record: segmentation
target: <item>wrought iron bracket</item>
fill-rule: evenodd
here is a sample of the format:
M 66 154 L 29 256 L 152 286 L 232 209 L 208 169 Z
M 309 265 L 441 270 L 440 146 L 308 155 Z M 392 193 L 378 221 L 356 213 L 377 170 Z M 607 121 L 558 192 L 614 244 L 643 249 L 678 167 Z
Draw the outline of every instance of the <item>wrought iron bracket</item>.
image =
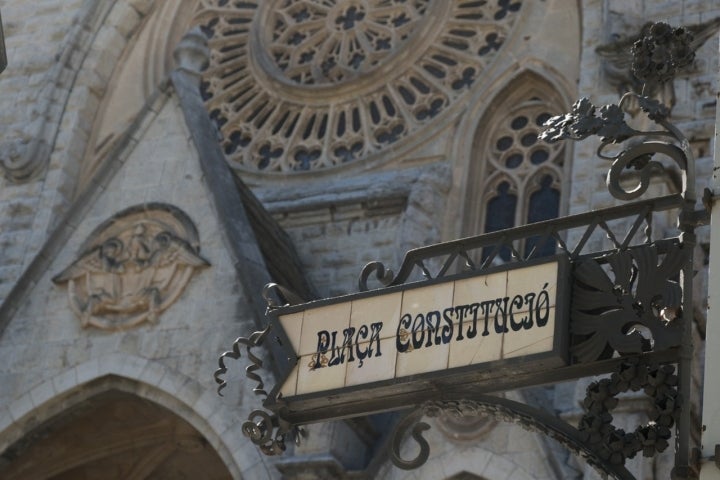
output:
M 695 242 L 694 228 L 708 223 L 709 213 L 714 199 L 712 192 L 706 189 L 703 196 L 704 210 L 696 210 L 695 175 L 695 160 L 687 138 L 679 129 L 669 122 L 670 105 L 666 105 L 647 94 L 673 81 L 676 72 L 690 63 L 699 44 L 694 43 L 692 31 L 684 28 L 673 28 L 662 22 L 646 25 L 641 36 L 631 48 L 633 75 L 643 82 L 642 93 L 629 92 L 623 95 L 618 104 L 606 105 L 598 109 L 585 98 L 576 102 L 570 114 L 549 118 L 541 138 L 551 142 L 562 139 L 581 140 L 594 134 L 602 137 L 597 156 L 613 161 L 607 179 L 608 190 L 613 197 L 623 201 L 635 199 L 647 191 L 651 176 L 664 173 L 667 167 L 655 159 L 656 156 L 670 158 L 682 173 L 682 185 L 681 194 L 683 201 L 678 218 L 678 225 L 684 242 L 690 250 L 694 248 Z M 682 313 L 685 317 L 679 329 L 679 355 L 678 359 L 679 393 L 677 398 L 689 404 L 693 354 L 692 335 L 692 255 L 683 262 L 681 270 L 682 294 Z M 677 416 L 675 468 L 672 473 L 672 479 L 694 478 L 697 468 L 694 460 L 690 458 L 690 409 L 688 405 Z M 649 120 L 660 126 L 660 130 L 638 130 L 625 123 L 626 106 L 629 99 L 633 99 Z M 621 180 L 626 169 L 636 169 L 640 179 L 634 188 L 627 190 Z M 631 140 L 636 141 L 616 154 L 605 155 L 606 148 L 611 145 L 619 145 Z
M 519 402 L 495 396 L 474 393 L 466 388 L 461 391 L 445 391 L 437 401 L 428 401 L 416 406 L 397 423 L 392 433 L 390 459 L 397 467 L 408 470 L 420 467 L 428 460 L 430 451 L 429 445 L 422 433 L 432 427 L 427 423 L 420 420 L 424 417 L 436 417 L 443 414 L 459 417 L 470 416 L 486 416 L 497 420 L 516 424 L 527 430 L 544 434 L 558 441 L 571 451 L 583 458 L 603 475 L 620 480 L 632 480 L 636 478 L 624 467 L 625 459 L 634 457 L 636 453 L 642 452 L 647 457 L 667 448 L 670 430 L 681 408 L 677 388 L 677 378 L 673 373 L 674 367 L 667 365 L 661 367 L 648 363 L 640 357 L 627 358 L 610 378 L 595 382 L 588 387 L 584 404 L 588 411 L 581 421 L 579 428 L 573 427 L 553 414 Z M 638 427 L 635 432 L 627 433 L 613 426 L 611 411 L 618 403 L 617 395 L 628 390 L 644 390 L 646 394 L 654 399 L 655 413 L 653 420 Z M 401 446 L 409 433 L 420 449 L 414 458 L 406 459 L 401 456 Z
M 286 443 L 289 438 L 293 438 L 297 444 L 303 435 L 303 431 L 299 426 L 291 424 L 275 412 L 260 409 L 256 409 L 249 414 L 247 421 L 242 424 L 242 433 L 261 449 L 263 453 L 270 456 L 282 454 L 286 449 Z M 248 337 L 240 337 L 236 339 L 231 350 L 223 353 L 218 360 L 219 367 L 214 373 L 214 379 L 218 385 L 217 393 L 222 396 L 222 391 L 227 385 L 224 375 L 228 372 L 224 360 L 228 358 L 238 360 L 241 356 L 241 347 L 246 346 L 246 354 L 251 363 L 245 369 L 246 377 L 256 384 L 252 392 L 264 399 L 268 398 L 264 382 L 258 371 L 263 367 L 263 360 L 253 352 L 253 348 L 262 347 L 271 332 L 272 328 L 269 324 L 264 330 L 255 332 Z
M 706 224 L 715 196 L 707 189 L 703 196 L 704 210 L 696 210 L 695 161 L 687 139 L 669 120 L 669 107 L 643 93 L 627 93 L 616 103 L 597 108 L 587 99 L 578 100 L 570 113 L 551 118 L 540 138 L 550 142 L 567 139 L 581 140 L 595 134 L 601 138 L 597 156 L 612 162 L 607 175 L 608 192 L 624 205 L 412 250 L 408 252 L 396 274 L 379 262 L 371 262 L 360 272 L 359 289 L 367 292 L 371 276 L 386 287 L 398 287 L 418 272 L 432 283 L 461 269 L 482 273 L 491 268 L 501 249 L 511 249 L 513 262 L 536 261 L 548 241 L 572 263 L 573 287 L 570 328 L 573 362 L 563 373 L 572 372 L 573 378 L 610 372 L 609 365 L 620 367 L 609 377 L 590 384 L 584 404 L 587 411 L 576 429 L 555 416 L 521 403 L 487 395 L 499 388 L 471 382 L 423 391 L 422 395 L 399 395 L 392 398 L 359 399 L 353 406 L 355 415 L 410 407 L 414 410 L 398 424 L 392 444 L 392 460 L 401 468 L 417 468 L 429 457 L 429 445 L 421 434 L 430 426 L 419 419 L 449 411 L 459 415 L 489 415 L 554 437 L 606 475 L 623 480 L 634 479 L 623 463 L 638 453 L 649 456 L 665 449 L 675 426 L 676 459 L 672 479 L 694 479 L 697 458 L 691 457 L 690 432 L 692 424 L 690 410 L 692 346 L 692 251 L 695 246 L 694 228 Z M 264 330 L 236 340 L 232 350 L 221 355 L 215 377 L 220 392 L 224 386 L 225 358 L 238 359 L 243 345 L 252 364 L 246 370 L 247 377 L 256 383 L 255 393 L 263 397 L 265 410 L 254 410 L 243 426 L 243 433 L 267 455 L 281 454 L 288 439 L 300 440 L 299 424 L 349 416 L 347 409 L 326 406 L 332 394 L 310 398 L 313 410 L 292 411 L 293 397 L 283 398 L 277 385 L 268 395 L 258 372 L 263 362 L 251 350 L 269 340 L 289 339 L 269 326 Z M 658 24 L 647 28 L 647 35 L 634 46 L 636 76 L 655 85 L 670 81 L 675 71 L 688 63 L 688 31 Z M 613 426 L 611 411 L 618 402 L 618 393 L 643 390 L 653 401 L 652 421 L 629 433 Z M 640 201 L 656 175 L 665 173 L 669 168 L 683 173 L 680 193 Z M 653 213 L 672 210 L 677 211 L 679 238 L 653 239 Z M 301 298 L 273 283 L 264 290 L 269 312 L 277 314 L 283 307 L 303 303 Z M 648 119 L 660 127 L 656 130 L 637 129 L 625 123 L 627 103 L 637 103 Z M 421 448 L 416 458 L 402 459 L 399 447 L 408 431 Z M 609 251 L 584 251 L 589 241 L 599 231 L 613 244 Z M 576 244 L 570 246 L 569 230 L 581 231 Z M 542 377 L 545 382 L 558 381 L 560 373 L 549 373 Z M 611 222 L 623 222 L 623 232 L 612 231 Z M 516 245 L 527 245 L 530 238 L 535 247 L 526 252 Z M 298 359 L 281 359 L 293 367 Z M 436 272 L 429 266 L 441 265 Z

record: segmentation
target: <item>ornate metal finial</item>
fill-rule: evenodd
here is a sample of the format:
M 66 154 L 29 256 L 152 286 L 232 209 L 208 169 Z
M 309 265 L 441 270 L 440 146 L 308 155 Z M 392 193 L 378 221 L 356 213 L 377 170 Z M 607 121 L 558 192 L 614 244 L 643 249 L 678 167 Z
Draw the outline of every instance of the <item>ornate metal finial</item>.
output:
M 643 29 L 644 33 L 633 45 L 631 52 L 633 58 L 632 67 L 633 74 L 647 86 L 654 83 L 662 84 L 673 79 L 677 72 L 691 63 L 695 57 L 695 52 L 692 47 L 693 36 L 688 30 L 682 27 L 674 28 L 664 22 L 659 22 L 646 25 Z
M 595 51 L 603 60 L 603 67 L 606 78 L 611 84 L 616 86 L 621 95 L 633 91 L 659 100 L 670 108 L 675 104 L 675 97 L 672 82 L 674 76 L 691 66 L 696 52 L 709 38 L 713 37 L 720 27 L 720 17 L 698 24 L 674 28 L 665 23 L 646 23 L 635 36 L 622 37 L 615 41 L 598 46 Z

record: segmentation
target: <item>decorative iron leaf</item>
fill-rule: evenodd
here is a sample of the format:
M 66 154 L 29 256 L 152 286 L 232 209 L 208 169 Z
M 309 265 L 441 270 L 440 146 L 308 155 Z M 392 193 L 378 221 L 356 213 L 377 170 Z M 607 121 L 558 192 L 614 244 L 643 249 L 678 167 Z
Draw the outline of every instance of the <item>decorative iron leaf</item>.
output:
M 656 245 L 644 246 L 585 260 L 576 264 L 574 271 L 570 329 L 573 336 L 572 352 L 579 361 L 588 362 L 612 356 L 614 352 L 624 355 L 629 354 L 663 350 L 679 345 L 680 329 L 682 292 L 676 278 L 687 260 L 687 253 L 677 244 L 672 244 L 664 254 L 661 261 Z M 609 265 L 613 278 L 603 269 L 602 264 Z
M 590 287 L 600 291 L 611 291 L 613 285 L 609 278 L 605 274 L 601 266 L 596 262 L 581 262 L 576 265 L 574 271 L 574 279 L 581 282 Z
M 629 252 L 619 252 L 608 257 L 608 261 L 615 276 L 615 280 L 613 283 L 615 289 L 621 288 L 624 290 L 628 290 L 633 281 L 633 277 L 635 273 L 633 269 L 633 260 Z
M 618 104 L 610 104 L 597 108 L 587 98 L 583 97 L 574 104 L 570 113 L 552 117 L 543 125 L 547 128 L 540 134 L 538 138 L 550 143 L 564 139 L 581 140 L 591 135 L 599 135 L 606 143 L 620 143 L 639 133 L 628 126 L 624 119 L 624 112 Z

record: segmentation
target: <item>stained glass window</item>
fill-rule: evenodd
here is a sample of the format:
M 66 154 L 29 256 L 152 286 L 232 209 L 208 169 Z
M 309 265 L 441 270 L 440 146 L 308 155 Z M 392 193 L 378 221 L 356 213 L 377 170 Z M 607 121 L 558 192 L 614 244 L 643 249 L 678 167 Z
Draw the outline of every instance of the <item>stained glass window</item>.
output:
M 524 94 L 501 95 L 500 104 L 494 110 L 494 118 L 479 125 L 476 136 L 474 157 L 476 178 L 471 179 L 480 204 L 472 210 L 476 218 L 469 221 L 475 233 L 488 233 L 517 226 L 559 217 L 562 208 L 561 197 L 565 166 L 565 153 L 563 144 L 547 144 L 538 140 L 538 134 L 542 131 L 544 122 L 551 116 L 558 114 L 560 109 L 538 89 L 527 88 Z M 554 254 L 556 246 L 552 239 L 534 237 L 512 247 L 525 258 L 533 251 L 533 257 Z M 512 254 L 511 248 L 503 247 L 496 256 L 498 260 L 509 261 Z M 483 252 L 483 260 L 492 253 L 490 248 Z

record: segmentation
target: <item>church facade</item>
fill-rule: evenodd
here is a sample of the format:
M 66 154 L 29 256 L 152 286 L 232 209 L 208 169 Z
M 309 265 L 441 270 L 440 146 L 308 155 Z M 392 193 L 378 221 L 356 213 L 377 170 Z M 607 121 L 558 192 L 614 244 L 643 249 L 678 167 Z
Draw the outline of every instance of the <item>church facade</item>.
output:
M 660 21 L 695 32 L 695 58 L 655 95 L 671 109 L 671 121 L 689 138 L 700 191 L 711 178 L 716 111 L 720 1 L 525 0 L 180 0 L 176 1 L 6 0 L 0 4 L 9 67 L 0 75 L 0 164 L 4 174 L 0 192 L 0 478 L 203 478 L 562 479 L 601 478 L 592 467 L 548 436 L 484 416 L 437 415 L 429 420 L 430 458 L 416 470 L 400 470 L 390 459 L 391 431 L 399 419 L 397 411 L 309 425 L 299 442 L 280 455 L 266 456 L 243 433 L 243 425 L 260 402 L 243 370 L 248 356 L 226 363 L 227 388 L 217 395 L 218 358 L 237 338 L 265 328 L 264 285 L 276 282 L 306 301 L 355 293 L 363 266 L 376 260 L 397 268 L 411 249 L 617 205 L 604 183 L 609 164 L 595 155 L 601 140 L 546 143 L 538 138 L 549 118 L 569 112 L 577 99 L 588 96 L 595 105 L 616 103 L 621 94 L 641 88 L 629 68 L 628 49 L 646 22 Z M 571 424 L 578 424 L 589 378 L 539 387 L 498 392 L 498 396 L 538 407 Z M 699 228 L 695 256 L 695 438 L 698 442 L 710 232 Z M 627 459 L 626 467 L 638 479 L 667 478 L 673 464 L 672 445 L 663 454 Z M 650 404 L 645 395 L 624 395 L 612 414 L 627 431 L 646 421 Z M 555 249 L 529 241 L 497 252 L 491 263 L 497 267 L 536 248 Z M 651 189 L 657 196 L 679 192 L 679 179 L 672 173 L 653 177 Z M 670 217 L 655 224 L 653 229 L 673 236 L 676 227 Z M 597 251 L 609 248 L 606 234 L 585 238 Z M 272 368 L 265 368 L 262 378 L 272 385 Z M 627 116 L 644 123 L 639 107 Z M 482 264 L 485 251 L 467 261 Z

